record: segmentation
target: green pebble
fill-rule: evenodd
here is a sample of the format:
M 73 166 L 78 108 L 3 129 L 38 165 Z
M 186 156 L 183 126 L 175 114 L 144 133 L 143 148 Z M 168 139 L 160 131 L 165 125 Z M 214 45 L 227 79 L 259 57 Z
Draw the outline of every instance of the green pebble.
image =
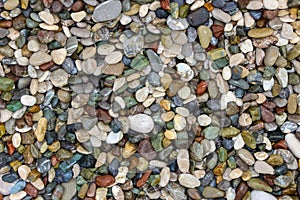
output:
M 29 18 L 26 18 L 26 25 L 27 27 L 32 29 L 33 28 L 37 28 L 39 25 L 39 23 L 38 23 L 33 20 Z
M 94 173 L 92 173 L 89 169 L 83 168 L 82 169 L 80 173 L 81 176 L 87 180 L 91 180 L 94 175 Z
M 240 52 L 240 49 L 238 45 L 233 45 L 229 46 L 229 52 L 232 54 L 236 54 Z
M 211 60 L 217 60 L 217 59 L 225 57 L 227 55 L 225 49 L 223 48 L 218 48 L 216 49 L 210 50 L 207 54 L 208 58 Z
M 13 94 L 10 92 L 3 92 L 1 95 L 1 99 L 8 102 L 9 101 L 12 99 Z
M 237 128 L 233 127 L 226 127 L 228 128 L 223 128 L 221 132 L 221 136 L 225 138 L 231 138 L 237 136 L 240 132 L 241 131 Z
M 220 162 L 225 162 L 226 161 L 228 156 L 227 153 L 226 149 L 223 147 L 221 147 L 218 151 L 218 158 Z
M 247 182 L 248 186 L 253 189 L 256 190 L 260 190 L 268 192 L 272 192 L 272 187 L 270 187 L 267 183 L 262 180 L 258 178 L 253 178 L 248 181 Z
M 82 176 L 79 175 L 76 179 L 76 184 L 78 185 L 82 185 L 87 183 L 87 179 L 86 181 Z
M 260 111 L 259 107 L 250 107 L 249 110 L 251 117 L 253 121 L 257 121 L 261 119 Z
M 219 127 L 212 126 L 208 126 L 210 127 L 205 128 L 203 131 L 205 138 L 209 140 L 213 140 L 219 136 L 220 127 L 219 129 Z
M 48 49 L 51 50 L 57 49 L 63 47 L 60 42 L 59 42 L 56 40 L 53 41 L 48 44 Z
M 22 35 L 21 35 L 16 39 L 16 43 L 17 47 L 21 49 L 26 43 L 26 38 Z
M 163 147 L 162 142 L 164 137 L 164 133 L 161 132 L 151 137 L 151 144 L 153 148 L 155 151 L 159 151 L 163 150 Z
M 191 5 L 185 4 L 181 6 L 180 5 L 179 12 L 179 17 L 182 18 L 186 18 L 188 14 L 190 6 Z
M 178 3 L 176 2 L 171 2 L 170 5 L 171 10 L 170 11 L 172 17 L 176 19 L 179 17 L 179 10 Z
M 210 75 L 208 70 L 202 69 L 199 71 L 199 76 L 200 80 L 209 80 L 210 79 Z
M 170 130 L 174 128 L 174 122 L 172 121 L 166 123 L 166 127 L 169 131 Z
M 0 91 L 8 91 L 12 90 L 12 89 L 14 86 L 14 81 L 12 79 L 3 77 L 0 77 Z
M 299 75 L 298 75 L 294 73 L 290 74 L 289 73 L 288 82 L 290 85 L 295 85 L 299 84 L 300 80 L 299 79 Z
M 235 169 L 236 168 L 236 164 L 235 159 L 233 156 L 230 156 L 227 161 L 228 166 L 232 169 Z
M 241 135 L 246 145 L 252 149 L 255 149 L 256 147 L 256 139 L 254 137 L 249 131 L 245 130 L 243 131 L 242 131 Z
M 132 61 L 130 65 L 130 67 L 136 70 L 141 70 L 145 68 L 145 67 L 149 65 L 149 60 L 144 56 L 140 54 L 136 56 Z
M 220 58 L 214 61 L 212 65 L 213 68 L 217 70 L 220 69 L 224 68 L 229 63 L 227 59 L 224 57 L 225 58 Z
M 264 70 L 263 77 L 264 79 L 269 80 L 275 75 L 276 71 L 277 70 L 273 67 L 267 66 L 267 68 L 266 66 Z
M 160 180 L 160 175 L 156 174 L 158 175 L 150 175 L 149 179 L 148 180 L 149 184 L 153 187 L 157 186 L 159 184 Z
M 14 112 L 22 108 L 23 106 L 21 102 L 17 100 L 13 100 L 7 105 L 7 109 L 12 112 Z

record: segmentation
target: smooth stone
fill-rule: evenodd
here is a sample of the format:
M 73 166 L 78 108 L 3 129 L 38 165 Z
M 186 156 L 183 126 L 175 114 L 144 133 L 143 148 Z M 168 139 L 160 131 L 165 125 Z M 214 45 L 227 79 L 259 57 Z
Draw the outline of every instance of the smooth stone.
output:
M 8 10 L 12 10 L 16 8 L 19 4 L 20 2 L 17 0 L 8 0 L 4 3 L 3 7 L 4 5 L 4 9 Z
M 177 156 L 177 163 L 180 171 L 184 173 L 190 172 L 189 171 L 190 166 L 189 159 L 189 155 L 188 150 L 184 149 L 180 149 Z
M 278 9 L 279 5 L 278 1 L 276 0 L 263 0 L 263 2 L 265 9 L 271 10 L 275 10 Z
M 189 26 L 189 24 L 186 18 L 180 18 L 176 19 L 174 18 L 170 15 L 167 19 L 167 24 L 170 29 L 175 31 L 184 30 L 188 28 Z
M 298 158 L 300 158 L 300 151 L 299 147 L 300 145 L 300 141 L 296 138 L 295 134 L 289 133 L 285 135 L 285 139 L 287 143 L 287 145 L 291 152 Z
M 276 76 L 280 84 L 283 88 L 287 87 L 288 83 L 288 74 L 286 69 L 284 68 L 278 68 L 276 72 Z
M 56 69 L 58 70 L 53 71 L 50 76 L 50 79 L 52 83 L 55 87 L 59 87 L 60 88 L 68 84 L 68 79 L 69 75 L 68 74 L 65 70 L 61 69 Z
M 60 65 L 65 61 L 67 54 L 67 50 L 64 48 L 60 48 L 62 49 L 57 49 L 52 51 L 51 54 L 52 59 L 55 64 Z
M 130 128 L 131 129 L 139 133 L 148 133 L 152 131 L 154 127 L 154 123 L 151 117 L 145 114 L 137 114 L 128 117 Z
M 10 183 L 3 181 L 2 178 L 5 174 L 1 174 L 0 177 L 0 182 L 1 186 L 0 189 L 0 193 L 4 195 L 9 195 L 10 193 L 10 191 L 16 183 L 17 181 Z
M 212 36 L 212 32 L 210 28 L 206 26 L 200 25 L 202 26 L 199 26 L 197 30 L 199 39 L 200 41 L 200 43 L 203 48 L 207 48 L 209 45 L 211 41 Z
M 252 178 L 248 181 L 247 182 L 248 186 L 253 189 L 256 190 L 260 190 L 268 192 L 272 192 L 272 190 L 273 190 L 271 186 L 270 186 L 264 181 L 258 178 Z
M 106 139 L 106 143 L 109 144 L 117 144 L 123 137 L 123 133 L 120 131 L 116 132 L 118 133 L 111 132 L 109 133 Z
M 119 51 L 115 51 L 105 57 L 105 62 L 109 64 L 115 64 L 121 61 L 122 59 L 123 54 Z
M 40 52 L 33 53 L 30 58 L 29 61 L 30 64 L 35 66 L 39 66 L 46 63 L 50 62 L 52 59 L 50 55 L 44 52 L 38 51 Z
M 95 8 L 93 13 L 93 17 L 96 22 L 102 22 L 115 19 L 120 15 L 122 9 L 122 5 L 120 1 L 118 0 L 109 0 L 100 4 Z
M 200 180 L 198 179 L 194 176 L 190 174 L 180 174 L 178 178 L 179 183 L 183 186 L 187 188 L 192 188 L 199 187 L 200 185 Z
M 264 64 L 267 66 L 273 66 L 275 63 L 279 55 L 279 49 L 277 47 L 273 46 L 272 46 L 268 48 L 267 47 L 265 56 L 264 60 Z
M 203 7 L 199 8 L 198 10 L 194 11 L 189 14 L 188 13 L 187 19 L 188 23 L 192 26 L 199 26 L 206 23 L 208 21 L 209 17 L 209 12 Z
M 205 198 L 221 198 L 225 196 L 225 193 L 222 191 L 218 189 L 213 187 L 208 186 L 206 187 L 205 187 L 202 193 Z
M 274 179 L 275 186 L 276 185 L 282 188 L 286 188 L 290 185 L 293 180 L 292 177 L 283 175 L 281 175 L 277 177 Z
M 0 77 L 0 91 L 4 91 L 4 92 L 12 90 L 14 86 L 14 81 L 12 79 L 4 77 Z
M 238 150 L 237 154 L 246 164 L 251 166 L 252 165 L 255 163 L 255 160 L 251 153 L 247 150 L 245 149 L 241 149 L 239 150 Z
M 72 199 L 76 194 L 77 190 L 76 189 L 76 179 L 71 179 L 70 181 L 66 183 L 62 183 L 63 189 L 64 187 L 64 193 L 63 191 L 62 198 L 60 199 L 65 200 Z
M 248 35 L 249 37 L 256 38 L 262 38 L 267 37 L 273 34 L 273 30 L 270 28 L 256 28 L 249 30 Z
M 174 118 L 174 129 L 177 131 L 181 131 L 185 128 L 187 124 L 186 119 L 182 116 L 178 114 L 176 114 Z
M 257 190 L 253 190 L 252 192 L 251 190 L 251 199 L 262 200 L 277 200 L 277 198 L 269 193 L 262 191 Z
M 263 161 L 258 161 L 260 160 L 256 161 L 254 165 L 254 169 L 257 173 L 266 174 L 272 174 L 270 175 L 274 174 L 275 171 L 274 170 L 272 166 L 267 163 Z
M 222 10 L 218 8 L 214 8 L 212 11 L 212 14 L 214 18 L 224 23 L 229 23 L 231 20 L 231 16 Z
M 37 101 L 35 97 L 30 95 L 23 95 L 20 100 L 23 105 L 27 106 L 31 106 L 35 105 L 35 104 Z

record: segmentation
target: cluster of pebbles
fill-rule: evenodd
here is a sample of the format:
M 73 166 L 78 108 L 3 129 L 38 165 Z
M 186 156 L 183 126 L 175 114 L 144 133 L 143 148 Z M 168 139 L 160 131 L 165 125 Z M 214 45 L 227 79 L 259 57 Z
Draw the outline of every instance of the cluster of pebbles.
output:
M 0 199 L 13 200 L 47 200 L 162 199 L 277 200 L 299 200 L 300 192 L 300 30 L 300 0 L 97 0 L 5 0 L 0 2 Z

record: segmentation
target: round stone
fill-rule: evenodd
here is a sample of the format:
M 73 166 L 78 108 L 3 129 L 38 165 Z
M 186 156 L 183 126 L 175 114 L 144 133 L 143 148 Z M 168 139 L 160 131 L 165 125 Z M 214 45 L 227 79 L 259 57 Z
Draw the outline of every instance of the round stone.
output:
M 23 105 L 27 106 L 31 106 L 35 105 L 37 101 L 35 97 L 30 95 L 23 95 L 20 100 Z
M 105 62 L 109 64 L 115 64 L 121 61 L 123 56 L 123 54 L 119 51 L 115 51 L 105 57 Z

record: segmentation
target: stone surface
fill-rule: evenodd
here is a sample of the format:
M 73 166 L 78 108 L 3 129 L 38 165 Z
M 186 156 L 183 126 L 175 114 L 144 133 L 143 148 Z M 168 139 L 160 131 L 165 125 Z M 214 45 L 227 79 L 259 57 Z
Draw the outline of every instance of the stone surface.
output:
M 116 0 L 109 0 L 100 4 L 94 9 L 93 13 L 93 17 L 95 21 L 100 22 L 116 19 L 120 14 L 122 9 L 122 5 L 120 1 Z

